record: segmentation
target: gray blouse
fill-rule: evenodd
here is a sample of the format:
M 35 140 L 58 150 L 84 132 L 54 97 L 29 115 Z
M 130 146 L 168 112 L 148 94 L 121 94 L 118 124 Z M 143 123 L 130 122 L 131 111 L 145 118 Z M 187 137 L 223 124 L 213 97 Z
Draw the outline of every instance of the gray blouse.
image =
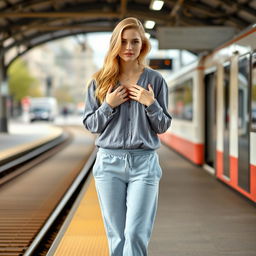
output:
M 155 101 L 148 107 L 134 100 L 129 99 L 129 100 L 114 108 L 110 107 L 105 100 L 101 105 L 94 95 L 96 87 L 95 79 L 90 83 L 86 93 L 85 106 L 83 118 L 83 123 L 86 129 L 93 133 L 99 133 L 99 136 L 96 138 L 95 145 L 102 148 L 119 149 L 156 149 L 160 147 L 160 141 L 157 134 L 164 133 L 170 126 L 172 118 L 168 112 L 168 86 L 160 73 L 146 66 L 137 83 L 137 84 L 148 90 L 148 84 L 150 83 L 154 92 L 155 97 Z M 119 82 L 116 86 L 120 86 Z

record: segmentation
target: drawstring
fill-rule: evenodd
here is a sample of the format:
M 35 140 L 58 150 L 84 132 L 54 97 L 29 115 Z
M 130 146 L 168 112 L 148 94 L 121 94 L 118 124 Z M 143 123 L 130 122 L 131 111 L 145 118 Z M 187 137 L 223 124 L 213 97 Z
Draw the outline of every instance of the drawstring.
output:
M 132 154 L 128 153 L 126 154 L 125 155 L 125 171 L 127 167 L 127 166 L 131 169 L 132 168 L 132 164 L 130 163 L 132 163 L 131 159 L 131 155 Z
M 125 171 L 127 167 L 127 156 L 129 155 L 125 154 Z

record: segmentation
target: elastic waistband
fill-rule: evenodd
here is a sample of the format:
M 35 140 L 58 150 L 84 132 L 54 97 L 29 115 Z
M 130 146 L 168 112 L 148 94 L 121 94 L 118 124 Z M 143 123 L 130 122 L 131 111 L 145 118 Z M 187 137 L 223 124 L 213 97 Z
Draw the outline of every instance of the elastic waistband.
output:
M 114 155 L 121 155 L 129 153 L 130 154 L 135 154 L 139 155 L 150 154 L 154 153 L 156 151 L 153 149 L 113 149 L 99 148 L 98 151 L 101 152 L 102 152 Z

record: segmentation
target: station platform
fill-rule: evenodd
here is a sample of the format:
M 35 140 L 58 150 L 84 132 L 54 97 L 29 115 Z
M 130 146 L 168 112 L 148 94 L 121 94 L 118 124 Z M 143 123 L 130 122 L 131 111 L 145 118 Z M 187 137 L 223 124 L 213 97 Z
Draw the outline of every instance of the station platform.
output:
M 249 200 L 219 181 L 213 176 L 201 168 L 192 164 L 163 144 L 158 151 L 163 172 L 162 178 L 160 182 L 160 189 L 158 209 L 154 227 L 149 246 L 148 256 L 154 256 L 256 256 L 256 207 Z M 107 239 L 105 233 L 93 177 L 91 172 L 88 180 L 74 206 L 69 217 L 66 221 L 47 255 L 62 256 L 79 255 L 104 256 L 108 256 Z
M 0 162 L 6 159 L 19 154 L 23 152 L 34 148 L 55 138 L 62 134 L 62 129 L 51 124 L 45 123 L 22 123 L 13 121 L 15 122 L 10 122 L 9 129 L 9 133 L 0 133 Z

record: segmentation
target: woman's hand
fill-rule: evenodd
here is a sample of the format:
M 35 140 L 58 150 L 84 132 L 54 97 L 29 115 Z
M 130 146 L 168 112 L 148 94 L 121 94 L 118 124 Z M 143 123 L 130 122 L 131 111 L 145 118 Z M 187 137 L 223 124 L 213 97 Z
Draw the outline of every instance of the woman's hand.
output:
M 114 108 L 125 102 L 129 99 L 128 95 L 127 89 L 122 85 L 118 87 L 117 88 L 117 89 L 112 92 L 111 91 L 113 87 L 113 85 L 111 85 L 107 92 L 106 97 L 106 101 L 110 106 L 110 107 Z
M 142 87 L 138 85 L 132 85 L 128 87 L 129 92 L 129 96 L 130 98 L 139 102 L 142 104 L 146 105 L 147 107 L 149 106 L 155 101 L 154 94 L 153 90 L 150 84 L 148 84 L 148 89 L 150 90 L 147 90 Z

